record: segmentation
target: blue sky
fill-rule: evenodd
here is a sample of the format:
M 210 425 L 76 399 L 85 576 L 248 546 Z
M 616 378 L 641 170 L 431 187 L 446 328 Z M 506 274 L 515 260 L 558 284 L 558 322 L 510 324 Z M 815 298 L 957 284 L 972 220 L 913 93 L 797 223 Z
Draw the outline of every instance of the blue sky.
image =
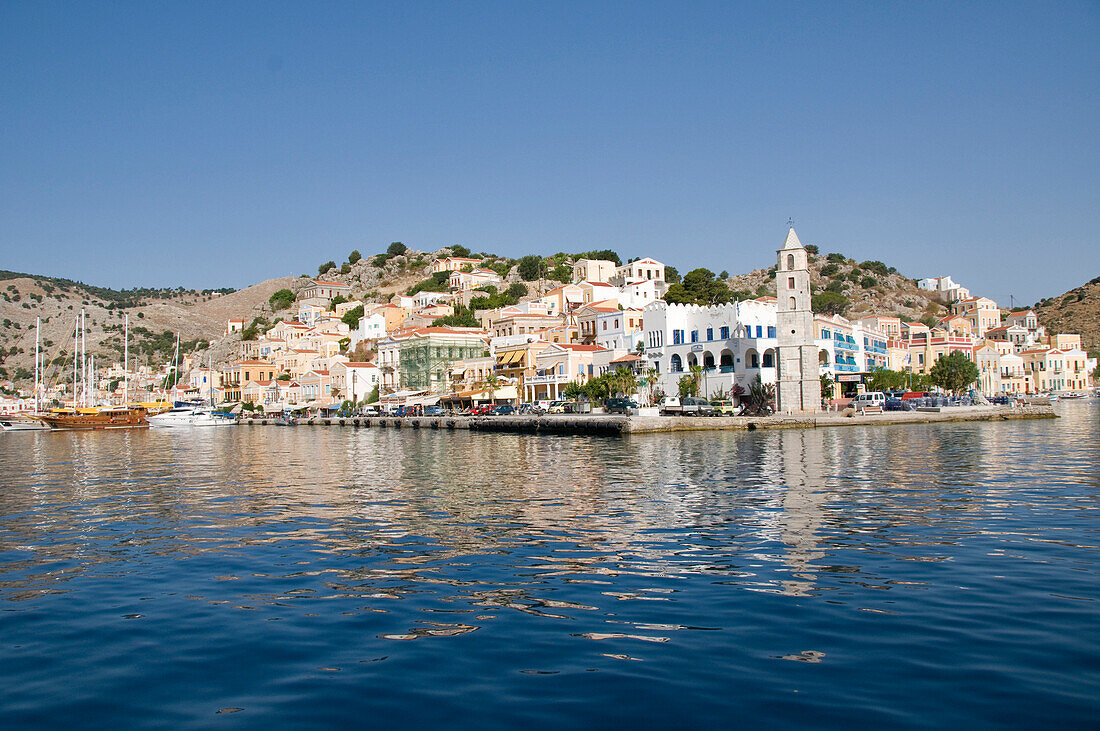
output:
M 884 260 L 912 276 L 949 274 L 978 293 L 1026 304 L 1100 276 L 1100 246 L 1095 242 L 1100 208 L 1100 6 L 1096 3 L 290 3 L 4 3 L 0 9 L 0 268 L 71 277 L 108 286 L 244 286 L 269 277 L 315 271 L 319 262 L 383 250 L 393 240 L 427 251 L 452 243 L 506 255 L 613 248 L 625 257 L 651 255 L 685 270 L 698 266 L 737 273 L 773 263 L 791 216 L 803 241 L 859 258 Z

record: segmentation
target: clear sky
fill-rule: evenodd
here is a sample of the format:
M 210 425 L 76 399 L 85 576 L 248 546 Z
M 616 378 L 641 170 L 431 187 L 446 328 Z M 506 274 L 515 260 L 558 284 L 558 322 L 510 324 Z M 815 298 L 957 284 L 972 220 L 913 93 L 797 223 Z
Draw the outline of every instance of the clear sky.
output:
M 1026 304 L 1100 276 L 1100 40 L 1100 3 L 1074 3 L 740 3 L 211 2 L 56 3 L 0 2 L 0 268 L 70 277 L 107 286 L 239 287 L 274 276 L 314 272 L 320 262 L 379 251 L 396 239 L 425 251 L 454 243 L 505 255 L 612 248 L 625 257 L 650 255 L 685 270 L 699 266 L 736 273 L 772 264 L 791 216 L 803 241 L 859 258 L 884 260 L 912 277 L 949 274 L 979 294 Z

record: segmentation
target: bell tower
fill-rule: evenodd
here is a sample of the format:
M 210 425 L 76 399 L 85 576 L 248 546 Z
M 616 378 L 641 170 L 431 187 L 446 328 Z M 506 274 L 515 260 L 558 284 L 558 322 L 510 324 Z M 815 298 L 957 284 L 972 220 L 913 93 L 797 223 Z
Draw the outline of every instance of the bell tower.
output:
M 777 413 L 812 414 L 820 411 L 821 396 L 818 347 L 815 342 L 808 263 L 808 253 L 790 225 L 783 247 L 779 250 L 776 275 L 777 293 Z

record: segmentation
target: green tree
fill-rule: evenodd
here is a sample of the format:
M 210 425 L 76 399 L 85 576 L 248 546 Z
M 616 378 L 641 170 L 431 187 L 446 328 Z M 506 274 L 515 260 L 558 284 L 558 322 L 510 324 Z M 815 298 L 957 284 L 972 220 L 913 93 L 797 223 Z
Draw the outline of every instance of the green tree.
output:
M 528 293 L 528 287 L 520 282 L 515 282 L 510 285 L 506 293 L 509 297 L 514 298 L 518 301 L 522 297 L 526 296 Z
M 669 284 L 681 283 L 681 276 L 676 267 L 669 265 L 665 265 L 665 281 Z
M 357 250 L 352 250 L 348 257 L 348 263 L 354 264 L 358 262 L 362 258 L 360 252 Z
M 520 258 L 517 265 L 517 272 L 521 278 L 527 281 L 532 281 L 538 278 L 542 267 L 542 258 L 536 255 L 527 255 Z
M 341 294 L 337 294 L 336 296 L 332 298 L 330 302 L 330 306 L 334 308 L 336 305 L 351 301 L 345 297 Z
M 824 291 L 812 296 L 811 301 L 811 308 L 814 313 L 829 315 L 844 315 L 850 305 L 850 301 L 842 294 L 831 291 Z
M 342 322 L 352 329 L 357 329 L 359 325 L 359 320 L 363 317 L 364 311 L 363 305 L 357 305 L 357 306 L 345 312 L 341 319 Z
M 453 245 L 449 247 L 452 253 L 452 256 L 466 258 L 470 258 L 471 254 L 470 249 L 464 246 L 460 245 Z
M 835 380 L 827 373 L 821 373 L 819 377 L 821 391 L 823 399 L 827 399 L 831 398 L 834 391 Z
M 809 254 L 815 255 L 819 253 L 819 249 L 817 245 L 807 244 L 803 246 Z
M 594 403 L 601 403 L 607 399 L 610 395 L 611 388 L 607 373 L 602 376 L 593 378 L 583 385 L 582 389 L 588 400 Z
M 376 384 L 370 393 L 366 398 L 365 403 L 369 404 L 378 402 L 380 399 L 380 389 L 378 384 Z
M 705 268 L 697 268 L 684 275 L 681 283 L 670 285 L 664 299 L 670 303 L 709 305 L 720 304 L 733 301 L 734 297 L 733 293 L 725 282 L 717 279 L 712 271 Z
M 340 267 L 340 274 L 346 274 L 350 273 L 351 269 L 351 264 L 345 261 Z
M 872 391 L 878 391 L 895 390 L 905 387 L 908 380 L 907 374 L 901 372 L 883 368 L 879 368 L 872 371 L 867 382 L 868 389 Z
M 834 263 L 828 263 L 820 268 L 820 274 L 824 277 L 830 277 L 834 275 L 839 271 L 839 267 Z
M 461 327 L 479 327 L 480 324 L 475 315 L 473 310 L 462 306 L 458 305 L 452 315 L 445 316 L 437 318 L 432 321 L 432 326 Z
M 958 396 L 977 380 L 979 373 L 977 366 L 961 351 L 955 351 L 947 355 L 941 355 L 932 367 L 929 374 L 933 384 L 953 393 Z
M 725 280 L 729 279 L 730 275 L 728 271 L 727 270 L 723 270 L 723 271 L 719 273 L 718 278 L 721 280 Z
M 392 242 L 387 249 L 387 254 L 392 256 L 403 255 L 407 250 L 407 246 L 400 242 Z
M 698 391 L 698 382 L 694 375 L 690 373 L 684 375 L 679 378 L 677 383 L 679 396 L 682 398 L 697 395 Z
M 294 303 L 295 299 L 294 293 L 289 289 L 284 288 L 274 292 L 268 300 L 273 312 L 286 309 Z
M 319 276 L 323 275 L 330 270 L 336 268 L 336 265 L 334 261 L 330 261 L 323 264 L 318 267 L 318 274 Z
M 565 400 L 576 400 L 584 393 L 583 388 L 577 381 L 571 381 L 562 388 L 561 395 Z

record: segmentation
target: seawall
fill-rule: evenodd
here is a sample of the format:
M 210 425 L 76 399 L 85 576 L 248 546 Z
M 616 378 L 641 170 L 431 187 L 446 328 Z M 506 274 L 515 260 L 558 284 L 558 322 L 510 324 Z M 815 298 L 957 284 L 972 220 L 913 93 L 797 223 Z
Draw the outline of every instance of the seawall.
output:
M 808 416 L 735 417 L 731 416 L 707 417 L 588 415 L 405 417 L 315 417 L 299 421 L 300 425 L 337 426 L 356 428 L 449 430 L 465 429 L 470 431 L 563 434 L 636 434 L 696 431 L 808 428 L 972 421 L 995 421 L 1058 418 L 1049 404 L 1013 408 L 1005 407 L 955 407 L 936 412 L 890 412 L 862 415 L 821 414 Z M 275 425 L 273 419 L 248 419 L 244 425 Z

